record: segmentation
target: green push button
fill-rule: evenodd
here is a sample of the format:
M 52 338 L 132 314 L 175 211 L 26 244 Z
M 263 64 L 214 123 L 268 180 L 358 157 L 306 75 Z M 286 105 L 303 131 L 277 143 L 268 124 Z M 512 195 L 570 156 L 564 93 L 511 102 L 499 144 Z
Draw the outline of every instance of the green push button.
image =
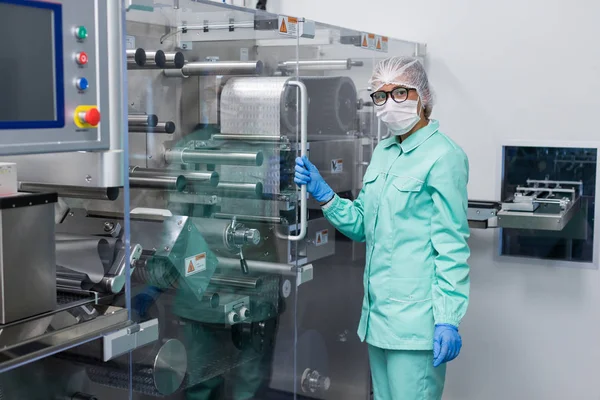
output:
M 75 31 L 76 38 L 80 40 L 84 40 L 88 37 L 88 33 L 87 29 L 83 26 L 80 26 L 76 28 L 76 33 Z

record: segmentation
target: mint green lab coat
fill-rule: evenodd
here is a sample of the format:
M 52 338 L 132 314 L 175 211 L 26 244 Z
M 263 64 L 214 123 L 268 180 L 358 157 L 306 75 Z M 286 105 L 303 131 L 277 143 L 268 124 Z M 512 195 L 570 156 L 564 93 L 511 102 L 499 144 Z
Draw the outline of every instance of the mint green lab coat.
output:
M 439 130 L 439 123 L 431 120 L 430 124 L 414 133 L 401 143 L 393 136 L 383 141 L 377 146 L 363 180 L 363 188 L 355 201 L 336 197 L 322 209 L 326 217 L 341 233 L 356 241 L 366 241 L 367 247 L 364 280 L 365 293 L 358 335 L 370 345 L 387 350 L 433 350 L 434 324 L 446 323 L 458 326 L 466 312 L 469 296 L 469 267 L 467 263 L 470 253 L 467 241 L 469 235 L 467 208 L 468 159 L 462 149 Z

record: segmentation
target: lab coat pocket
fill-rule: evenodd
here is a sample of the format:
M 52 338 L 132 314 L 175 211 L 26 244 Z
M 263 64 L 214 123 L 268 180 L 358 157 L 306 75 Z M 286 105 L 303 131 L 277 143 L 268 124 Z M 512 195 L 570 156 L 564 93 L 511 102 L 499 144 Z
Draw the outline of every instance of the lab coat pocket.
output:
M 378 178 L 379 174 L 378 172 L 374 171 L 367 170 L 367 171 L 363 177 L 363 186 L 367 185 L 372 183 Z
M 409 176 L 400 176 L 392 178 L 392 184 L 398 191 L 403 192 L 420 192 L 424 183 L 423 181 L 417 178 Z
M 391 203 L 389 205 L 392 210 L 400 211 L 402 212 L 406 209 L 416 204 L 417 198 L 423 187 L 423 181 L 410 176 L 402 176 L 400 177 L 395 177 L 391 178 L 391 184 L 393 188 L 392 190 L 394 193 L 390 198 Z
M 389 309 L 389 323 L 393 333 L 400 339 L 407 342 L 429 343 L 433 338 L 434 323 L 432 305 L 432 296 L 431 279 L 411 278 L 391 278 L 389 281 L 388 303 Z

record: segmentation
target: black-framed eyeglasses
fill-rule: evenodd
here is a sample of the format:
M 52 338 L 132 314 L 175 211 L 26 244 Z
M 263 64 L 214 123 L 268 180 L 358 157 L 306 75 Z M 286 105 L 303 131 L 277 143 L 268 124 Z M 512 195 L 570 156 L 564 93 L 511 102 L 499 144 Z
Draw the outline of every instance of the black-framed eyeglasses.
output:
M 399 103 L 406 101 L 411 90 L 417 90 L 412 88 L 397 87 L 389 91 L 382 91 L 382 90 L 371 93 L 370 96 L 376 106 L 383 106 L 387 101 L 391 97 L 394 102 Z

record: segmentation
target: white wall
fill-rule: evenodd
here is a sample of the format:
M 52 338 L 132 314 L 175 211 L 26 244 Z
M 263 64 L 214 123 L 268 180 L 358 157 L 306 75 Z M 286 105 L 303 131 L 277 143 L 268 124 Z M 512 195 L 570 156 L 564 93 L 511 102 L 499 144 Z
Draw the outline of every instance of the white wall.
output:
M 281 0 L 282 12 L 358 29 L 428 43 L 430 77 L 439 95 L 434 117 L 441 121 L 442 130 L 460 143 L 469 155 L 471 166 L 470 199 L 495 199 L 500 182 L 496 170 L 499 143 L 504 140 L 555 141 L 600 141 L 594 117 L 600 112 L 600 26 L 600 1 L 507 0 L 503 1 L 432 0 L 428 1 L 376 0 L 365 2 L 342 0 Z M 445 400 L 517 400 L 557 399 L 598 400 L 600 396 L 600 368 L 597 362 L 600 358 L 600 282 L 597 270 L 494 262 L 494 235 L 488 231 L 472 231 L 472 298 L 469 312 L 461 328 L 464 340 L 463 354 L 449 368 Z

